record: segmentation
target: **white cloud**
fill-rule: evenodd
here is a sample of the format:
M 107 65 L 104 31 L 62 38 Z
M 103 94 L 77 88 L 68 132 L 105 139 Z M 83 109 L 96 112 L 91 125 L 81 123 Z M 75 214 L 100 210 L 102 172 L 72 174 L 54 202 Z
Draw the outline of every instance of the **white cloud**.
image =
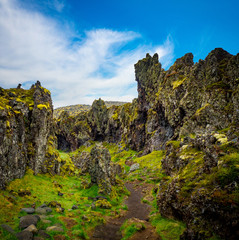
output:
M 15 0 L 0 0 L 0 85 L 5 88 L 16 87 L 18 83 L 26 84 L 40 80 L 43 86 L 51 90 L 54 104 L 55 107 L 81 103 L 90 103 L 96 98 L 102 97 L 103 99 L 112 100 L 130 101 L 137 96 L 136 89 L 136 84 L 134 78 L 134 64 L 148 52 L 152 54 L 157 51 L 166 68 L 172 62 L 173 52 L 173 44 L 169 37 L 162 46 L 154 46 L 138 45 L 132 50 L 122 50 L 122 47 L 126 45 L 130 42 L 141 37 L 140 34 L 129 31 L 120 32 L 107 29 L 97 29 L 85 32 L 82 36 L 78 36 L 74 30 L 67 27 L 61 26 L 54 20 L 45 16 L 38 12 L 34 12 L 20 8 Z M 52 1 L 61 4 L 64 8 L 64 1 Z

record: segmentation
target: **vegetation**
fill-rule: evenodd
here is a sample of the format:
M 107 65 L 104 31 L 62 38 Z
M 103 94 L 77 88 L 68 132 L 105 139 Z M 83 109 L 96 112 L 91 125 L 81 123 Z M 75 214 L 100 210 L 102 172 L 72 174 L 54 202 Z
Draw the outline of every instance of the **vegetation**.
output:
M 87 232 L 96 225 L 104 222 L 103 216 L 109 215 L 113 215 L 121 209 L 124 209 L 123 199 L 124 195 L 121 189 L 114 187 L 114 193 L 117 194 L 117 202 L 113 199 L 103 200 L 108 204 L 108 208 L 102 208 L 102 204 L 96 201 L 95 208 L 92 208 L 93 199 L 98 195 L 98 185 L 89 186 L 90 178 L 88 175 L 84 176 L 51 176 L 48 174 L 43 175 L 41 174 L 35 176 L 31 170 L 28 170 L 25 176 L 21 179 L 16 179 L 9 184 L 6 190 L 0 190 L 0 223 L 7 223 L 17 231 L 18 231 L 19 217 L 25 214 L 20 212 L 20 208 L 29 207 L 34 204 L 37 207 L 44 203 L 49 203 L 56 200 L 66 210 L 62 213 L 58 213 L 56 209 L 53 208 L 53 213 L 51 213 L 48 219 L 52 222 L 47 224 L 39 223 L 45 225 L 37 227 L 46 227 L 56 223 L 62 224 L 65 230 L 64 235 L 69 239 L 73 239 L 69 236 L 76 237 L 83 237 L 88 238 Z M 0 239 L 7 239 L 6 236 L 8 234 L 0 229 Z M 70 230 L 67 226 L 67 221 L 72 221 L 75 223 Z M 78 209 L 72 211 L 72 205 L 77 205 Z M 49 235 L 55 236 L 57 232 L 54 232 Z M 59 192 L 63 193 L 63 197 L 58 195 Z M 27 195 L 21 195 L 21 193 L 27 192 Z

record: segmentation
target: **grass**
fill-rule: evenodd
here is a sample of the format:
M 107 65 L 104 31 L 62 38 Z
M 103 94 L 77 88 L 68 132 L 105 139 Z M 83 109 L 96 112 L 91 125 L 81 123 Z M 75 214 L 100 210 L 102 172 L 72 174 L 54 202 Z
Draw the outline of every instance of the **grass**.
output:
M 138 163 L 140 167 L 139 170 L 137 170 L 128 174 L 127 179 L 131 181 L 135 181 L 136 180 L 140 181 L 144 181 L 148 183 L 155 183 L 159 182 L 164 175 L 161 170 L 161 161 L 164 156 L 165 156 L 165 152 L 161 150 L 162 151 L 154 151 L 149 154 L 145 155 L 141 157 L 135 157 L 133 160 L 134 163 Z
M 126 240 L 128 239 L 136 233 L 136 232 L 141 230 L 145 228 L 146 227 L 142 224 L 136 223 L 131 223 L 131 224 L 126 220 L 123 224 L 120 229 L 122 233 L 123 237 L 121 240 Z
M 25 176 L 21 179 L 17 179 L 13 181 L 7 186 L 6 190 L 0 190 L 0 224 L 9 224 L 16 232 L 21 231 L 18 229 L 19 219 L 20 216 L 24 215 L 24 213 L 20 213 L 20 209 L 24 207 L 30 207 L 34 202 L 37 207 L 44 203 L 47 203 L 51 201 L 56 201 L 60 203 L 63 208 L 65 208 L 65 213 L 57 213 L 54 208 L 52 214 L 55 216 L 49 219 L 53 222 L 50 224 L 43 224 L 41 221 L 39 226 L 46 228 L 54 223 L 62 223 L 65 232 L 63 233 L 69 240 L 68 232 L 73 236 L 74 234 L 79 237 L 83 237 L 87 238 L 87 231 L 96 225 L 103 222 L 103 216 L 112 214 L 112 212 L 125 208 L 123 201 L 125 193 L 124 187 L 118 185 L 113 187 L 113 191 L 117 201 L 114 199 L 108 198 L 109 203 L 112 205 L 112 209 L 104 209 L 97 207 L 93 210 L 90 208 L 93 201 L 88 197 L 95 198 L 98 194 L 98 185 L 93 185 L 88 188 L 85 187 L 87 182 L 90 183 L 90 179 L 89 175 L 83 176 L 51 176 L 47 174 L 43 175 L 40 174 L 35 176 L 31 170 L 28 170 Z M 73 229 L 66 229 L 64 222 L 60 220 L 62 216 L 73 219 L 77 222 Z M 5 231 L 0 230 L 0 239 L 11 239 Z M 30 195 L 20 197 L 17 193 L 21 191 L 29 191 Z M 73 205 L 78 205 L 78 210 L 71 210 Z M 62 196 L 58 196 L 59 191 L 65 195 Z M 53 236 L 58 233 L 50 233 Z
M 156 229 L 157 233 L 161 236 L 162 240 L 179 240 L 181 235 L 185 229 L 185 225 L 181 222 L 165 218 L 163 218 L 159 213 L 151 218 L 151 222 L 154 227 L 156 227 Z

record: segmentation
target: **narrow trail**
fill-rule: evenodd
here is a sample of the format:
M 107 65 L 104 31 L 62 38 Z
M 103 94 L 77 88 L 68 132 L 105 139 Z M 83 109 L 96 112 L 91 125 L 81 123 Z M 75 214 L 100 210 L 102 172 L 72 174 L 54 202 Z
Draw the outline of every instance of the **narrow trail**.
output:
M 96 227 L 90 239 L 93 240 L 119 240 L 123 237 L 120 231 L 121 224 L 122 225 L 126 219 L 135 218 L 145 221 L 145 229 L 137 233 L 129 239 L 136 240 L 145 240 L 143 239 L 152 240 L 160 240 L 160 238 L 155 232 L 153 228 L 149 222 L 148 222 L 150 210 L 150 206 L 141 202 L 142 194 L 142 187 L 140 187 L 136 184 L 132 183 L 126 183 L 125 185 L 131 193 L 129 197 L 125 201 L 126 206 L 127 204 L 128 209 L 127 214 L 119 218 L 112 218 L 108 220 L 106 224 L 100 225 Z

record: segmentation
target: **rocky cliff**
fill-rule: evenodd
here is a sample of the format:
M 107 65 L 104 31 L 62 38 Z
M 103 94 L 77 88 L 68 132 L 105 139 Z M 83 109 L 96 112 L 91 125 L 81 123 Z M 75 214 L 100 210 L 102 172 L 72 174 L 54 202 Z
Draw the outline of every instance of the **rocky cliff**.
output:
M 38 82 L 29 89 L 31 90 L 25 90 L 20 87 L 12 89 L 4 89 L 0 88 L 0 157 L 0 188 L 4 188 L 8 182 L 16 178 L 20 178 L 25 174 L 26 168 L 32 169 L 36 174 L 40 172 L 47 172 L 50 166 L 47 161 L 50 160 L 54 163 L 54 171 L 58 169 L 56 158 L 53 151 L 50 153 L 50 144 L 54 146 L 54 137 L 52 112 L 53 112 L 50 92 L 41 86 L 40 82 Z
M 148 54 L 135 65 L 135 73 L 138 86 L 138 98 L 131 103 L 120 106 L 113 106 L 107 109 L 103 101 L 99 100 L 94 102 L 90 112 L 78 115 L 72 120 L 68 117 L 68 121 L 74 121 L 78 123 L 77 131 L 73 130 L 76 125 L 72 125 L 71 136 L 72 140 L 68 140 L 69 149 L 78 147 L 89 140 L 105 141 L 118 143 L 124 148 L 128 147 L 146 154 L 154 150 L 166 149 L 166 154 L 162 161 L 162 170 L 165 175 L 159 186 L 157 196 L 159 209 L 164 216 L 182 219 L 187 225 L 187 230 L 181 239 L 209 239 L 215 233 L 223 239 L 238 239 L 239 209 L 239 178 L 239 148 L 238 144 L 239 126 L 239 53 L 235 57 L 222 49 L 218 48 L 209 53 L 206 59 L 193 64 L 193 55 L 189 53 L 177 60 L 167 71 L 163 69 L 156 54 L 152 57 Z M 67 129 L 59 128 L 66 139 L 70 139 L 67 135 Z

